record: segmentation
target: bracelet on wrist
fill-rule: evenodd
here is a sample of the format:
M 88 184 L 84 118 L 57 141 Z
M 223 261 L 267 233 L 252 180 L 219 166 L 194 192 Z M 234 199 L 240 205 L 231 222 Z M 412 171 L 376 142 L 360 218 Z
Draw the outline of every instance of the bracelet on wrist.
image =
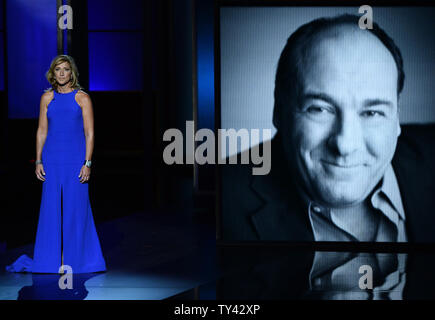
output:
M 42 164 L 42 160 L 36 160 L 35 163 L 35 165 L 40 164 Z
M 89 168 L 90 168 L 92 163 L 91 160 L 85 160 L 84 163 L 85 166 Z

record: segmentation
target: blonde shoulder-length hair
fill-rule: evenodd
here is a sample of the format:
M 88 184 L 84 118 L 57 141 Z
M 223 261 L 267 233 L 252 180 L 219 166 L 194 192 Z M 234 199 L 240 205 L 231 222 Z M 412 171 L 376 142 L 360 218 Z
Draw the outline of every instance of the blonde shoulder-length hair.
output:
M 57 91 L 58 87 L 57 81 L 55 80 L 55 76 L 54 71 L 55 67 L 64 62 L 68 62 L 71 68 L 72 73 L 71 86 L 73 89 L 77 89 L 78 90 L 83 89 L 80 85 L 78 79 L 79 74 L 78 69 L 73 58 L 71 56 L 67 55 L 57 55 L 52 61 L 49 69 L 46 73 L 45 76 L 48 81 L 51 85 L 52 87 L 45 90 L 45 92 L 55 90 Z

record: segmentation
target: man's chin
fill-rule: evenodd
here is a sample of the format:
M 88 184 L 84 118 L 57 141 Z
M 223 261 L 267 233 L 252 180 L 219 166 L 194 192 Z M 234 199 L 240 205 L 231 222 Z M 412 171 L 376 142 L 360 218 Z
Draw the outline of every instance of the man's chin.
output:
M 332 208 L 335 207 L 345 207 L 354 205 L 359 203 L 364 200 L 364 194 L 359 190 L 355 190 L 359 187 L 350 185 L 339 186 L 337 185 L 333 188 L 323 189 L 320 193 L 320 197 L 325 205 Z

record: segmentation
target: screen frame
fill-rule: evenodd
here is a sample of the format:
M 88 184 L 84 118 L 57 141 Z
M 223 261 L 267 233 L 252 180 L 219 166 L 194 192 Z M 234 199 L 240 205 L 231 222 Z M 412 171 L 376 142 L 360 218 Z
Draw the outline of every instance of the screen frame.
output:
M 215 199 L 216 229 L 216 243 L 218 247 L 235 246 L 283 246 L 291 248 L 325 251 L 386 252 L 408 252 L 423 251 L 435 252 L 435 242 L 351 242 L 325 241 L 319 241 L 299 242 L 262 240 L 242 241 L 227 240 L 223 238 L 222 185 L 222 177 L 220 165 L 216 164 L 215 174 L 215 178 L 216 195 Z M 220 42 L 220 9 L 226 7 L 332 7 L 336 6 L 345 7 L 352 7 L 365 5 L 369 5 L 375 7 L 398 7 L 402 6 L 417 7 L 434 7 L 435 4 L 420 0 L 416 1 L 394 1 L 388 0 L 376 1 L 342 0 L 326 1 L 298 0 L 294 1 L 284 0 L 279 1 L 255 0 L 215 0 L 214 9 L 214 73 L 215 95 L 215 125 L 214 132 L 216 137 L 221 126 L 221 62 L 220 51 L 221 47 Z M 218 149 L 216 144 L 215 148 L 216 162 L 218 164 Z

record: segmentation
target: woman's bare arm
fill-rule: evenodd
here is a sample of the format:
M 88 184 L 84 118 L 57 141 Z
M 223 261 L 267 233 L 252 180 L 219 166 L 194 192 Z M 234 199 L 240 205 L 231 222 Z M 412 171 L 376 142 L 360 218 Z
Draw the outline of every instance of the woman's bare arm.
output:
M 46 115 L 47 111 L 47 107 L 53 96 L 53 92 L 47 92 L 42 95 L 40 103 L 40 110 L 38 127 L 36 137 L 36 160 L 42 160 L 42 152 L 45 141 L 47 136 L 48 128 L 48 120 Z M 35 173 L 38 179 L 45 182 L 45 173 L 44 169 L 43 164 L 36 164 Z
M 40 102 L 40 109 L 38 127 L 36 137 L 36 160 L 41 160 L 42 154 L 42 150 L 47 136 L 48 128 L 48 122 L 46 112 L 47 114 L 47 107 L 52 98 L 53 94 L 52 92 L 47 92 L 42 95 Z
M 84 131 L 86 142 L 86 160 L 91 160 L 93 152 L 94 146 L 94 119 L 92 102 L 90 96 L 84 92 L 80 91 L 82 92 L 77 93 L 77 103 L 81 106 L 82 110 L 83 119 L 84 125 Z

